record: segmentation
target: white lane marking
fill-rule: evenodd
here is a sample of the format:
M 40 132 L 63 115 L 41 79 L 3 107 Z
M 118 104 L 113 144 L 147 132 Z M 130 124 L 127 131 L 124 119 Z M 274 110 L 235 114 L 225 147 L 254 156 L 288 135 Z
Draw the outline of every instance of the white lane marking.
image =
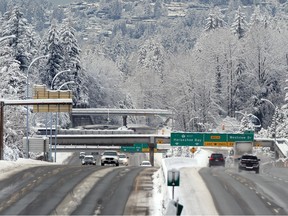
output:
M 276 209 L 272 209 L 277 213 L 278 213 L 280 212 Z
M 263 196 L 260 197 L 263 199 L 265 199 L 265 197 Z
M 271 203 L 269 202 L 266 203 L 271 206 Z
M 251 189 L 249 190 L 253 190 L 253 188 L 252 187 L 248 187 Z

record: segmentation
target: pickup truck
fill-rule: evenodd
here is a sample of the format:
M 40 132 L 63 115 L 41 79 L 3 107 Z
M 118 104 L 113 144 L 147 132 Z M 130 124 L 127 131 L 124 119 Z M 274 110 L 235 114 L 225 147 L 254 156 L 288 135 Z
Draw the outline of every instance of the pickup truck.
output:
M 101 156 L 101 166 L 104 166 L 106 164 L 115 164 L 113 165 L 119 166 L 119 156 L 117 152 L 118 151 L 104 151 L 104 152 Z
M 260 159 L 256 158 L 258 157 L 254 155 L 244 154 L 239 158 L 238 171 L 241 172 L 242 170 L 253 171 L 258 174 L 259 172 L 260 165 L 259 163 Z

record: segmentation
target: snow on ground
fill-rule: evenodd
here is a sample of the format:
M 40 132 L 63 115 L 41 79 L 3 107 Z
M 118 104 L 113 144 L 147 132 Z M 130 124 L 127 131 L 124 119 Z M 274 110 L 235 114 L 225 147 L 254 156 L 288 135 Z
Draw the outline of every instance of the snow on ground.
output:
M 0 179 L 2 179 L 9 175 L 14 174 L 12 173 L 18 172 L 22 170 L 27 169 L 31 167 L 42 165 L 54 165 L 61 164 L 65 163 L 65 160 L 73 154 L 71 153 L 56 153 L 56 158 L 57 162 L 55 163 L 48 162 L 39 160 L 28 159 L 20 158 L 16 161 L 10 161 L 0 160 Z
M 166 215 L 169 201 L 172 199 L 172 187 L 167 185 L 167 179 L 166 181 L 168 170 L 175 168 L 180 171 L 180 187 L 174 187 L 174 201 L 178 200 L 181 205 L 183 205 L 183 210 L 181 215 L 218 215 L 211 196 L 206 186 L 198 172 L 202 167 L 207 167 L 208 157 L 211 153 L 209 151 L 203 150 L 198 149 L 193 158 L 185 157 L 178 157 L 162 158 L 162 154 L 156 154 L 155 160 L 155 164 L 160 166 L 160 168 L 154 175 L 154 183 L 153 200 L 151 204 L 154 208 L 150 215 Z

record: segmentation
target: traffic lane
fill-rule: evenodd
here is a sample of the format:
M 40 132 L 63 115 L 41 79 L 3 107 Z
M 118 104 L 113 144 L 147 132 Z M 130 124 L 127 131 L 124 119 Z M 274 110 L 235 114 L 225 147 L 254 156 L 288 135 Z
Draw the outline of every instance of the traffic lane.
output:
M 287 215 L 288 211 L 288 205 L 287 201 L 288 191 L 288 180 L 286 180 L 288 175 L 286 171 L 286 179 L 284 175 L 285 175 L 284 170 L 279 170 L 277 167 L 273 173 L 273 168 L 272 166 L 269 172 L 264 168 L 260 169 L 260 174 L 255 174 L 251 171 L 242 171 L 241 173 L 237 173 L 235 170 L 231 171 L 231 170 L 228 171 L 231 176 L 237 180 L 239 180 L 246 185 L 254 185 L 253 189 L 258 193 L 262 200 L 268 204 L 275 214 L 283 214 Z M 277 173 L 279 173 L 281 177 L 277 176 Z M 272 176 L 271 171 L 273 174 Z
M 210 168 L 202 168 L 199 173 L 205 182 L 212 196 L 217 210 L 220 215 L 270 215 L 275 214 L 274 208 L 276 207 L 275 205 L 271 206 L 264 200 L 262 198 L 260 194 L 255 192 L 258 190 L 255 190 L 256 186 L 254 182 L 249 182 L 252 184 L 245 184 L 245 180 L 236 178 L 230 173 L 225 172 L 225 168 L 219 167 L 214 167 Z M 278 209 L 282 207 L 277 206 Z
M 126 203 L 132 190 L 135 179 L 143 168 L 137 167 L 118 167 L 113 169 L 113 171 L 104 176 L 91 190 L 83 200 L 76 210 L 71 213 L 73 215 L 92 215 L 96 214 L 107 215 L 123 215 Z
M 142 162 L 142 161 L 147 160 L 149 160 L 147 154 L 145 153 L 131 153 L 127 156 L 129 156 L 129 166 L 140 166 Z
M 70 193 L 75 186 L 93 172 L 102 169 L 101 167 L 95 167 L 91 166 L 84 169 L 80 166 L 57 165 L 52 165 L 48 166 L 41 166 L 29 169 L 12 175 L 7 179 L 0 182 L 1 186 L 9 189 L 9 195 L 1 192 L 0 215 L 47 215 L 54 211 L 58 204 L 65 197 L 67 193 Z M 13 182 L 13 179 L 17 179 L 17 182 Z

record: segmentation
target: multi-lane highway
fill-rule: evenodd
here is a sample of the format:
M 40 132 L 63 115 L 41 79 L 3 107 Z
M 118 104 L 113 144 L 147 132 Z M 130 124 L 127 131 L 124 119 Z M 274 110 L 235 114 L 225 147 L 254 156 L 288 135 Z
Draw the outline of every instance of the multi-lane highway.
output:
M 157 169 L 140 167 L 141 161 L 147 159 L 145 154 L 129 154 L 129 166 L 101 166 L 97 165 L 81 166 L 78 152 L 70 158 L 69 165 L 48 165 L 29 168 L 16 173 L 0 180 L 0 215 L 7 215 L 95 215 L 99 214 L 108 215 L 149 215 L 151 204 L 153 186 L 152 176 Z M 204 193 L 199 190 L 200 182 L 202 187 L 206 187 L 212 198 L 210 203 L 216 211 L 220 215 L 287 215 L 288 211 L 287 197 L 288 193 L 288 176 L 287 168 L 281 168 L 273 166 L 266 156 L 261 156 L 261 173 L 242 171 L 240 174 L 234 166 L 218 167 L 209 167 L 185 168 L 186 175 L 181 171 L 181 183 L 179 189 L 186 200 L 192 197 L 195 203 L 185 202 L 184 208 L 188 215 L 190 208 L 198 208 L 196 213 L 201 214 L 214 211 L 207 211 L 209 201 L 194 197 Z M 196 180 L 196 173 L 200 178 Z M 198 206 L 193 206 L 198 201 Z M 185 191 L 190 193 L 184 195 Z M 195 173 L 191 176 L 187 174 Z M 197 160 L 196 156 L 193 160 Z
M 136 158 L 141 157 L 145 158 L 145 154 L 137 157 L 131 154 L 130 166 L 122 166 L 118 167 L 110 166 L 82 166 L 78 154 L 71 158 L 71 163 L 67 165 L 53 165 L 34 167 L 16 173 L 0 181 L 0 214 L 3 215 L 62 215 L 68 215 L 72 214 L 79 215 L 93 215 L 97 214 L 112 215 L 121 215 L 126 211 L 135 214 L 139 211 L 134 203 L 138 202 L 134 192 L 134 199 L 128 199 L 135 189 L 142 195 L 152 190 L 151 176 L 154 172 L 155 168 L 145 168 L 138 166 L 133 166 L 132 163 L 138 163 Z M 141 183 L 141 176 L 145 177 L 150 175 L 150 189 L 145 191 L 140 189 Z M 149 212 L 149 207 L 147 203 L 143 203 L 148 206 L 145 211 Z

